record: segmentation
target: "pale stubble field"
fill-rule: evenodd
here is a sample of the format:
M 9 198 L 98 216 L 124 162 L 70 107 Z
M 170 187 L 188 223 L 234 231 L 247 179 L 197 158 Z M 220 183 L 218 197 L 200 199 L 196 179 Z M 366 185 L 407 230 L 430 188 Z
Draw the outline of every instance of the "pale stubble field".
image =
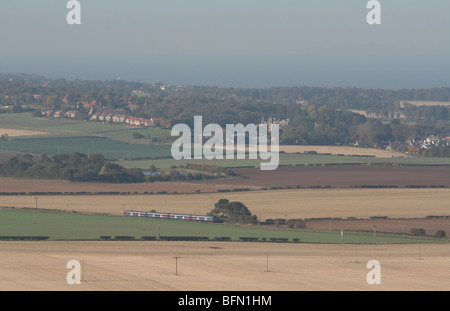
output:
M 358 291 L 365 290 L 450 290 L 450 247 L 446 245 L 326 245 L 214 242 L 199 243 L 191 242 L 16 242 L 0 242 L 0 290 L 106 290 L 193 291 L 240 291 L 244 290 L 259 291 L 346 290 Z M 83 282 L 79 285 L 67 285 L 66 276 L 70 270 L 65 266 L 69 260 L 84 261 Z M 366 267 L 368 260 L 379 260 L 381 269 L 381 284 L 368 285 L 366 278 L 371 269 Z M 174 256 L 178 256 L 178 275 L 175 274 L 175 263 Z
M 124 210 L 128 209 L 148 211 L 153 210 L 161 212 L 196 214 L 205 214 L 211 211 L 218 200 L 224 198 L 233 201 L 239 201 L 245 204 L 253 214 L 259 215 L 261 219 L 276 218 L 288 218 L 293 219 L 346 217 L 367 218 L 374 216 L 387 216 L 393 218 L 421 218 L 431 215 L 450 215 L 450 189 L 445 189 L 295 189 L 290 190 L 277 190 L 219 193 L 164 195 L 85 195 L 1 196 L 4 206 L 36 208 L 35 196 L 38 198 L 38 207 L 44 209 L 54 209 L 80 212 L 85 213 L 102 213 L 116 215 L 122 215 Z

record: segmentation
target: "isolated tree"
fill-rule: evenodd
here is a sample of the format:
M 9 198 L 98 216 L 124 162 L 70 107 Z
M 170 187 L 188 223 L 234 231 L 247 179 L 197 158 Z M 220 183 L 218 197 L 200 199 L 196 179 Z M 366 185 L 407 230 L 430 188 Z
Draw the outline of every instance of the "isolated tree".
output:
M 421 228 L 412 228 L 410 232 L 411 232 L 411 235 L 418 236 L 425 236 L 425 229 Z
M 226 221 L 232 222 L 247 223 L 256 223 L 257 219 L 256 215 L 252 215 L 248 209 L 243 203 L 239 202 L 230 202 L 226 199 L 221 199 L 216 203 L 214 209 L 208 214 L 216 217 L 221 220 Z

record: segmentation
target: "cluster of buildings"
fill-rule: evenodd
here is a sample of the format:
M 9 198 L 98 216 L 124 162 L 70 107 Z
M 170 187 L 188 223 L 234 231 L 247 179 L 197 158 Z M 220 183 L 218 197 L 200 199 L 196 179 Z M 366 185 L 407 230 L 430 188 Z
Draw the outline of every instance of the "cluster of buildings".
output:
M 267 124 L 270 132 L 271 126 L 273 124 L 278 124 L 280 129 L 284 129 L 283 128 L 288 126 L 290 121 L 289 122 L 289 118 L 283 120 L 275 118 L 269 117 L 267 120 L 267 121 L 263 118 L 261 119 L 261 123 L 259 124 Z
M 415 148 L 419 148 L 423 150 L 441 146 L 450 146 L 450 137 L 442 138 L 438 136 L 432 135 L 429 136 L 425 138 L 423 138 L 418 137 L 408 141 L 408 145 Z
M 90 120 L 93 121 L 107 122 L 118 123 L 125 123 L 131 126 L 139 126 L 152 127 L 160 124 L 163 118 L 149 118 L 151 119 L 132 117 L 134 116 L 129 116 L 125 114 L 110 112 L 96 112 L 91 115 Z
M 86 113 L 82 114 L 81 110 L 89 110 L 87 116 L 88 120 L 92 121 L 108 123 L 124 123 L 131 126 L 140 126 L 149 127 L 158 126 L 165 122 L 161 118 L 139 118 L 126 114 L 124 109 L 108 110 L 101 110 L 94 112 L 96 105 L 96 101 L 89 102 L 87 101 L 77 103 L 76 109 L 67 111 L 59 110 L 51 110 L 43 111 L 42 115 L 49 118 L 69 118 L 73 119 L 86 118 Z M 130 104 L 127 106 L 132 111 L 140 107 Z

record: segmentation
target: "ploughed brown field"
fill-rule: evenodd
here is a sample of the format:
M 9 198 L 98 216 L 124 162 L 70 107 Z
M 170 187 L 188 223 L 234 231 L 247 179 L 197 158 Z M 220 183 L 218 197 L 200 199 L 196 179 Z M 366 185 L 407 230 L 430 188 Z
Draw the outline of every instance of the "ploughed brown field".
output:
M 350 165 L 333 165 L 331 166 L 320 166 L 280 167 L 276 170 L 272 171 L 264 171 L 254 168 L 248 168 L 236 169 L 235 172 L 239 174 L 242 178 L 231 180 L 218 180 L 213 182 L 217 185 L 238 185 L 242 187 L 254 186 L 265 187 L 312 187 L 319 186 L 324 187 L 328 186 L 335 187 L 347 187 L 367 185 L 370 186 L 398 186 L 400 187 L 413 185 L 418 186 L 441 186 L 450 187 L 450 166 L 404 166 Z
M 450 290 L 450 265 L 448 245 L 420 244 L 416 245 L 324 245 L 261 243 L 207 242 L 203 243 L 189 242 L 0 242 L 0 291 L 21 290 L 73 290 L 186 291 L 204 290 L 209 291 L 293 291 L 310 290 L 314 291 L 335 290 L 375 291 L 380 290 L 411 291 L 420 290 Z M 69 270 L 66 265 L 71 260 L 84 261 L 83 282 L 79 285 L 68 285 L 66 279 Z M 380 262 L 380 284 L 368 285 L 367 274 L 373 269 L 366 266 L 371 259 Z M 178 261 L 178 275 L 175 274 L 175 256 L 181 257 Z
M 435 219 L 413 218 L 404 218 L 400 219 L 354 219 L 332 220 L 308 220 L 306 223 L 308 229 L 316 229 L 321 231 L 325 231 L 329 230 L 334 231 L 342 229 L 349 231 L 364 231 L 373 232 L 373 228 L 375 225 L 375 233 L 378 232 L 402 234 L 406 235 L 411 233 L 411 229 L 416 228 L 423 228 L 427 235 L 434 235 L 438 230 L 442 230 L 449 234 L 450 232 L 450 219 Z
M 0 192 L 119 192 L 156 193 L 161 192 L 176 193 L 216 192 L 220 190 L 246 188 L 254 190 L 258 189 L 276 187 L 331 187 L 342 188 L 366 186 L 441 186 L 450 187 L 450 166 L 395 166 L 337 165 L 330 166 L 279 167 L 276 171 L 262 171 L 258 168 L 243 168 L 234 170 L 241 176 L 234 178 L 211 180 L 206 180 L 195 182 L 167 182 L 120 184 L 115 184 L 88 182 L 73 182 L 57 180 L 35 180 L 8 178 L 0 178 Z

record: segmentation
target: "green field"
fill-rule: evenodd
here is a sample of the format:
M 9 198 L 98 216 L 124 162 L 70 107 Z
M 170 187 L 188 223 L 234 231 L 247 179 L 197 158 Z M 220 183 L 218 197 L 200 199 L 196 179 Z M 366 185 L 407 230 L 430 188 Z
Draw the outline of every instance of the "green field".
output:
M 314 165 L 337 164 L 369 164 L 414 165 L 450 165 L 450 158 L 417 157 L 399 158 L 381 158 L 369 157 L 349 156 L 327 155 L 293 154 L 280 153 L 280 165 Z M 184 159 L 180 160 L 166 159 L 147 159 L 149 160 L 119 161 L 118 163 L 127 168 L 136 168 L 147 169 L 152 165 L 158 168 L 166 169 L 173 165 L 185 165 L 188 163 L 215 165 L 225 167 L 259 167 L 262 160 L 214 160 L 204 160 Z
M 97 135 L 114 139 L 124 140 L 128 140 L 132 139 L 132 134 L 136 132 L 148 137 L 159 137 L 170 136 L 170 130 L 154 128 L 131 128 L 123 124 L 111 124 L 107 123 L 103 124 L 98 122 L 67 119 L 68 118 L 54 119 L 36 118 L 29 114 L 0 114 L 0 128 L 27 130 L 44 132 L 49 133 L 38 137 L 73 136 Z
M 129 142 L 130 141 L 134 141 L 137 143 L 144 142 L 148 141 L 148 137 L 155 138 L 170 137 L 170 131 L 165 129 L 153 128 L 127 128 L 118 130 L 117 129 L 106 132 L 106 131 L 101 132 L 101 135 L 112 139 L 121 140 Z M 135 132 L 142 135 L 146 138 L 137 140 L 132 137 Z
M 54 155 L 60 153 L 71 153 L 78 152 L 86 154 L 100 153 L 109 159 L 147 158 L 170 157 L 170 145 L 163 145 L 135 144 L 135 142 L 147 142 L 143 140 L 138 141 L 133 139 L 133 133 L 139 133 L 147 137 L 160 137 L 169 136 L 170 132 L 167 130 L 152 128 L 129 128 L 124 125 L 102 124 L 76 120 L 52 120 L 41 118 L 35 118 L 30 114 L 8 114 L 6 115 L 0 115 L 0 128 L 11 129 L 32 130 L 48 133 L 43 135 L 20 137 L 12 137 L 7 141 L 0 142 L 0 151 L 9 151 L 22 153 Z
M 221 224 L 203 223 L 184 221 L 138 218 L 119 216 L 104 216 L 47 212 L 0 210 L 0 236 L 49 236 L 51 240 L 68 240 L 97 239 L 101 236 L 132 236 L 139 239 L 143 236 L 156 236 L 158 225 L 160 229 L 160 236 L 197 236 L 213 238 L 218 237 L 229 237 L 233 240 L 239 240 L 239 237 L 282 238 L 287 238 L 291 241 L 296 238 L 305 243 L 340 243 L 340 233 L 328 232 L 311 232 L 303 231 L 247 228 Z M 377 234 L 377 243 L 409 243 L 438 242 L 437 240 L 406 237 L 385 236 Z M 371 234 L 356 234 L 344 233 L 344 243 L 373 243 L 373 238 Z
M 104 131 L 117 130 L 118 126 L 114 125 L 83 121 L 66 119 L 53 119 L 35 118 L 30 114 L 0 114 L 0 128 L 10 129 L 31 130 L 45 132 L 50 134 L 44 135 L 39 135 L 44 137 L 53 136 L 82 136 L 96 133 L 100 133 Z
M 0 142 L 1 150 L 11 150 L 17 152 L 35 154 L 42 154 L 53 155 L 63 153 L 71 154 L 77 152 L 87 154 L 102 154 L 108 159 L 140 158 L 145 157 L 155 158 L 156 157 L 170 157 L 170 145 L 141 145 L 131 144 L 121 141 L 100 137 L 91 136 L 89 137 L 64 137 L 42 138 L 28 138 L 16 139 L 9 141 Z

